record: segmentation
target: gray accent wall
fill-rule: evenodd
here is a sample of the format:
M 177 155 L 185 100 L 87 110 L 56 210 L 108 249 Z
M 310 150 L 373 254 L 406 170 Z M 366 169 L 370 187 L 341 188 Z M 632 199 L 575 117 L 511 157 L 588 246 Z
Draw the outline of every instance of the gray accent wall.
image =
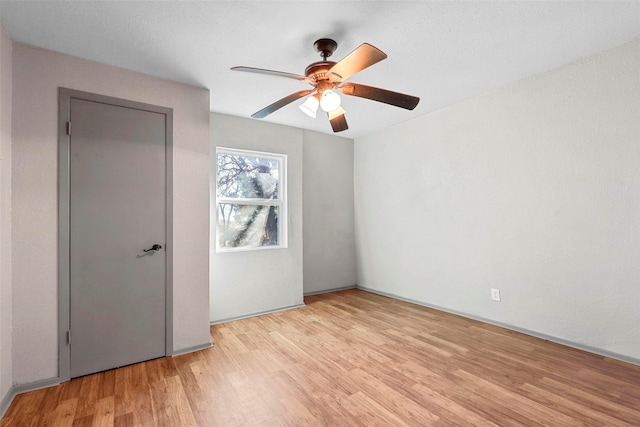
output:
M 640 39 L 618 47 L 527 79 L 362 138 L 355 140 L 355 212 L 358 282 L 361 287 L 526 330 L 630 360 L 640 360 L 640 138 Z M 502 299 L 499 303 L 490 299 L 490 288 L 500 289 Z
M 65 55 L 14 43 L 13 48 L 12 204 L 13 310 L 13 383 L 25 384 L 58 376 L 57 285 L 57 154 L 58 88 L 62 87 L 172 108 L 174 112 L 173 141 L 173 352 L 207 346 L 209 342 L 208 315 L 209 285 L 208 255 L 209 243 L 209 93 L 207 89 L 177 83 Z
M 354 229 L 353 188 L 353 140 L 306 130 L 303 136 L 303 164 L 304 260 L 304 294 L 311 294 L 338 288 L 352 287 L 356 285 L 357 277 Z
M 251 119 L 211 113 L 211 152 L 215 152 L 216 146 L 284 154 L 288 155 L 288 248 L 238 252 L 215 253 L 216 208 L 215 203 L 215 159 L 212 154 L 211 171 L 211 281 L 210 322 L 215 323 L 295 307 L 303 304 L 303 294 L 318 292 L 355 285 L 356 275 L 353 218 L 353 140 Z

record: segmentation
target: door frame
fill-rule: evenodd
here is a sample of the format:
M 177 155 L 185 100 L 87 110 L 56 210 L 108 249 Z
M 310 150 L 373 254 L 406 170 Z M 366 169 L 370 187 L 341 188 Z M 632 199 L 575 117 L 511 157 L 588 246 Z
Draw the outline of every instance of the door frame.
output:
M 61 382 L 70 380 L 70 346 L 68 342 L 67 332 L 70 328 L 70 140 L 67 125 L 70 120 L 71 99 L 78 99 L 145 111 L 164 114 L 165 118 L 165 244 L 166 252 L 165 279 L 165 356 L 173 355 L 173 210 L 173 109 L 169 108 L 59 87 L 58 146 L 58 338 L 58 375 Z

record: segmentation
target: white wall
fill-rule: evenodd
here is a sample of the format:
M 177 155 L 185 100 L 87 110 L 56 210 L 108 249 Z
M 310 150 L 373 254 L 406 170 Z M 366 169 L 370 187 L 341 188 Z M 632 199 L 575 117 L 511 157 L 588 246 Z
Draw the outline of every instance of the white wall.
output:
M 12 42 L 2 27 L 0 25 L 0 403 L 7 396 L 12 384 L 11 326 L 12 322 L 11 297 L 12 292 L 11 283 L 11 146 L 11 122 L 12 114 L 11 110 L 12 94 Z M 4 408 L 0 404 L 0 416 Z
M 210 321 L 215 322 L 299 305 L 303 303 L 302 189 L 302 130 L 250 119 L 212 113 L 211 118 L 211 230 L 214 231 L 216 226 L 215 187 L 215 147 L 225 147 L 261 151 L 287 155 L 288 239 L 288 248 L 220 253 L 215 252 L 215 233 L 211 232 L 211 244 Z
M 52 52 L 13 44 L 13 173 L 12 178 L 13 266 L 13 381 L 18 384 L 58 377 L 57 356 L 57 145 L 58 86 L 174 108 L 173 191 L 174 200 L 173 223 L 174 257 L 173 264 L 173 342 L 175 351 L 207 344 L 209 340 L 208 318 L 209 134 L 209 90 L 172 82 Z
M 357 279 L 354 230 L 353 189 L 353 140 L 331 135 L 308 131 L 304 131 L 303 154 L 303 168 L 304 260 L 304 294 L 326 291 L 332 289 L 355 286 Z
M 358 282 L 361 286 L 507 324 L 640 362 L 640 89 L 640 39 L 553 71 L 550 71 L 355 141 L 355 193 Z M 502 303 L 489 300 L 491 287 L 501 289 Z

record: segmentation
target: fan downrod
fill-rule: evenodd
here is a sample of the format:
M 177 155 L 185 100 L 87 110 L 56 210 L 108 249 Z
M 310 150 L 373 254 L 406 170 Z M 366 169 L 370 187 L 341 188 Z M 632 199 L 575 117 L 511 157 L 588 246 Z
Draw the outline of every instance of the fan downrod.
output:
M 321 38 L 314 42 L 314 48 L 319 52 L 323 59 L 325 62 L 327 58 L 330 57 L 337 48 L 337 42 L 332 39 L 325 38 Z

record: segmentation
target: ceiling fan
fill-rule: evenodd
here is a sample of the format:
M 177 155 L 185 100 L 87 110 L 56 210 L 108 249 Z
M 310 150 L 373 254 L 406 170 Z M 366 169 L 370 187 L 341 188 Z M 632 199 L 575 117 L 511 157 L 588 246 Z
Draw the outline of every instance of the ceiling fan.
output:
M 299 80 L 310 84 L 314 89 L 295 92 L 271 104 L 252 115 L 253 118 L 263 118 L 296 100 L 308 96 L 307 100 L 299 108 L 311 117 L 315 118 L 318 106 L 327 114 L 334 133 L 349 129 L 345 117 L 345 111 L 341 106 L 340 92 L 346 95 L 369 99 L 413 111 L 419 101 L 418 97 L 370 86 L 345 81 L 355 74 L 386 58 L 386 54 L 379 49 L 367 43 L 362 44 L 337 63 L 326 59 L 337 49 L 337 44 L 333 39 L 321 38 L 313 44 L 322 57 L 322 61 L 312 63 L 305 70 L 305 76 L 301 75 L 277 71 L 241 66 L 231 68 L 231 70 L 271 75 Z

